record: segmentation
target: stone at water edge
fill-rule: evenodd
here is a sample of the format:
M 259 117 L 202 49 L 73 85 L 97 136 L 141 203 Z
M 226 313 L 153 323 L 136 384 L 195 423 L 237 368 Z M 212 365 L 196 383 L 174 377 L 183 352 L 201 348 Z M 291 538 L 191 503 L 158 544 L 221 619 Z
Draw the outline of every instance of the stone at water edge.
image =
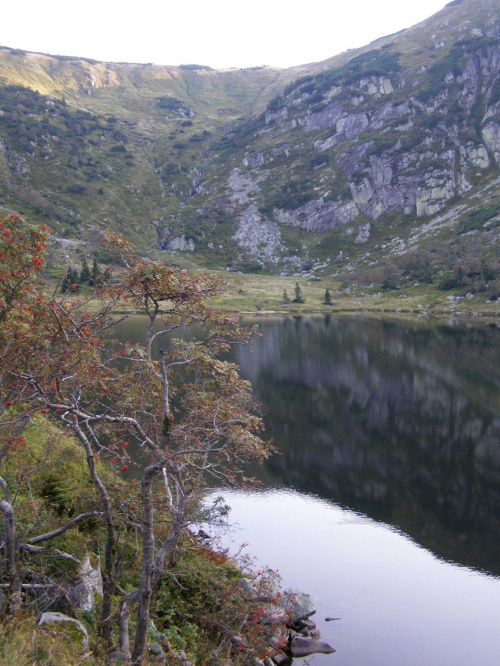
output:
M 311 620 L 307 619 L 299 619 L 294 623 L 293 628 L 294 629 L 299 633 L 303 631 L 304 630 L 309 630 L 311 631 L 316 629 L 317 628 L 315 623 Z
M 282 652 L 279 652 L 272 656 L 272 662 L 278 666 L 287 666 L 291 664 L 291 660 L 287 655 Z
M 289 648 L 293 657 L 303 657 L 315 654 L 331 654 L 337 651 L 327 643 L 313 638 L 306 638 L 297 635 L 292 638 Z
M 291 589 L 288 589 L 283 592 L 280 602 L 280 606 L 288 612 L 290 616 L 290 625 L 301 619 L 306 619 L 315 613 L 315 612 L 311 598 L 309 594 Z

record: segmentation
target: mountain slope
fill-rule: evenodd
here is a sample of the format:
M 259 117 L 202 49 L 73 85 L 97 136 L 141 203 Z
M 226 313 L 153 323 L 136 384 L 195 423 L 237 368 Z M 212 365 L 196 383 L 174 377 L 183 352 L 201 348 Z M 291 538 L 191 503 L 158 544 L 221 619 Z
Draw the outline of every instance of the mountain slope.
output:
M 498 0 L 454 0 L 435 16 L 412 28 L 325 61 L 287 70 L 260 68 L 219 72 L 193 64 L 179 68 L 104 63 L 0 50 L 0 122 L 2 183 L 1 200 L 5 207 L 22 207 L 28 215 L 53 217 L 61 237 L 94 244 L 105 227 L 126 233 L 146 250 L 190 251 L 204 264 L 236 270 L 268 270 L 272 272 L 338 275 L 348 282 L 396 287 L 414 281 L 438 282 L 443 288 L 460 287 L 494 293 L 497 289 L 500 204 L 498 197 L 500 147 L 500 9 Z
M 2 173 L 0 200 L 5 208 L 20 210 L 31 217 L 44 215 L 53 221 L 56 232 L 70 239 L 95 242 L 100 230 L 107 228 L 130 235 L 143 249 L 156 247 L 156 233 L 152 222 L 179 208 L 188 197 L 204 163 L 210 140 L 237 117 L 247 114 L 271 97 L 269 92 L 279 75 L 279 70 L 259 68 L 221 72 L 198 66 L 169 67 L 104 63 L 28 53 L 2 48 L 0 54 L 0 166 Z
M 226 206 L 238 220 L 236 266 L 244 265 L 249 253 L 257 264 L 291 270 L 293 266 L 309 267 L 326 262 L 340 270 L 363 270 L 367 282 L 383 280 L 400 271 L 399 257 L 421 251 L 422 279 L 456 265 L 456 261 L 470 246 L 471 260 L 479 255 L 495 264 L 500 208 L 497 201 L 500 89 L 499 8 L 497 2 L 482 2 L 479 8 L 470 0 L 450 5 L 428 21 L 351 58 L 348 62 L 296 80 L 269 104 L 265 113 L 228 136 L 219 144 L 220 154 L 207 185 L 220 196 L 226 195 Z M 299 259 L 286 257 L 291 244 L 298 246 Z M 381 270 L 368 269 L 373 262 L 385 264 Z M 415 256 L 405 256 L 404 262 L 415 263 Z M 426 255 L 439 249 L 437 258 Z

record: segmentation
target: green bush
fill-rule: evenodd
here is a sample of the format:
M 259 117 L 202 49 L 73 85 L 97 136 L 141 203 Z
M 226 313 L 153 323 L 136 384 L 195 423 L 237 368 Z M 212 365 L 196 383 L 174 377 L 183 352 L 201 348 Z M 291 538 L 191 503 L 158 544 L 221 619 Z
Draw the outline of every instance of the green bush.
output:
M 159 108 L 172 111 L 187 110 L 188 107 L 186 105 L 183 101 L 169 96 L 162 96 L 157 99 L 157 103 Z
M 471 285 L 472 283 L 466 276 L 461 266 L 457 271 L 446 273 L 437 285 L 438 290 L 447 291 L 454 289 L 464 288 Z
M 275 112 L 277 111 L 284 106 L 285 102 L 283 98 L 284 97 L 278 96 L 271 100 L 267 106 L 267 110 L 271 112 Z
M 87 188 L 83 185 L 79 184 L 74 184 L 66 187 L 66 191 L 71 194 L 85 194 Z
M 460 221 L 458 228 L 458 234 L 460 235 L 475 230 L 480 230 L 484 229 L 484 225 L 492 218 L 500 214 L 500 204 L 493 204 L 488 206 L 478 209 L 468 214 L 465 218 Z M 494 225 L 498 227 L 498 220 Z
M 302 206 L 313 198 L 313 194 L 311 190 L 311 186 L 308 180 L 304 179 L 300 180 L 292 180 L 280 187 L 278 191 L 274 195 L 271 202 L 271 209 L 275 207 L 287 210 L 294 210 Z
M 309 163 L 309 167 L 311 170 L 329 163 L 329 156 L 325 153 L 321 153 L 312 158 Z

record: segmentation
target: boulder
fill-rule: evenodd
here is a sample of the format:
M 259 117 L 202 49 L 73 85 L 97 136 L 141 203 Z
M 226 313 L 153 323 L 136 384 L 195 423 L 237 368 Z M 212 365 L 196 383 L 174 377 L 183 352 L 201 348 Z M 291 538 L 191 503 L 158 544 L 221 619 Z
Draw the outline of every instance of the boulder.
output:
M 288 612 L 290 619 L 289 624 L 292 625 L 300 619 L 306 619 L 315 613 L 310 595 L 302 592 L 296 592 L 290 589 L 284 591 L 281 600 L 280 605 Z
M 314 654 L 331 654 L 337 651 L 327 643 L 316 638 L 309 638 L 298 636 L 294 636 L 291 641 L 289 648 L 292 657 L 305 657 Z
M 315 630 L 316 628 L 316 624 L 312 620 L 300 618 L 300 619 L 295 622 L 293 626 L 293 630 L 294 628 L 297 632 L 301 632 L 304 630 Z
M 103 590 L 102 579 L 99 562 L 94 568 L 91 563 L 89 553 L 86 553 L 82 563 L 78 571 L 79 581 L 73 591 L 72 595 L 79 609 L 83 611 L 92 611 L 95 606 L 95 598 L 97 596 L 102 598 L 103 594 Z
M 285 654 L 286 653 L 280 651 L 273 655 L 272 660 L 277 666 L 286 666 L 292 663 L 292 661 L 289 656 Z
M 166 664 L 166 656 L 161 646 L 157 643 L 152 643 L 147 646 L 148 651 L 154 659 L 155 663 Z

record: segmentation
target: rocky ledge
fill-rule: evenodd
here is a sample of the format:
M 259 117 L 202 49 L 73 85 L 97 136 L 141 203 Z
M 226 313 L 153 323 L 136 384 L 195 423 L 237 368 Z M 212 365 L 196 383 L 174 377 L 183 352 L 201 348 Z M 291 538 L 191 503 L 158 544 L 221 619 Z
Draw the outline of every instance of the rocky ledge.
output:
M 321 635 L 316 626 L 315 622 L 310 619 L 317 611 L 313 610 L 298 617 L 292 615 L 290 619 L 286 624 L 287 632 L 286 640 L 270 659 L 272 663 L 281 666 L 286 666 L 293 663 L 293 658 L 305 657 L 315 654 L 331 654 L 337 651 L 327 643 L 321 640 Z

